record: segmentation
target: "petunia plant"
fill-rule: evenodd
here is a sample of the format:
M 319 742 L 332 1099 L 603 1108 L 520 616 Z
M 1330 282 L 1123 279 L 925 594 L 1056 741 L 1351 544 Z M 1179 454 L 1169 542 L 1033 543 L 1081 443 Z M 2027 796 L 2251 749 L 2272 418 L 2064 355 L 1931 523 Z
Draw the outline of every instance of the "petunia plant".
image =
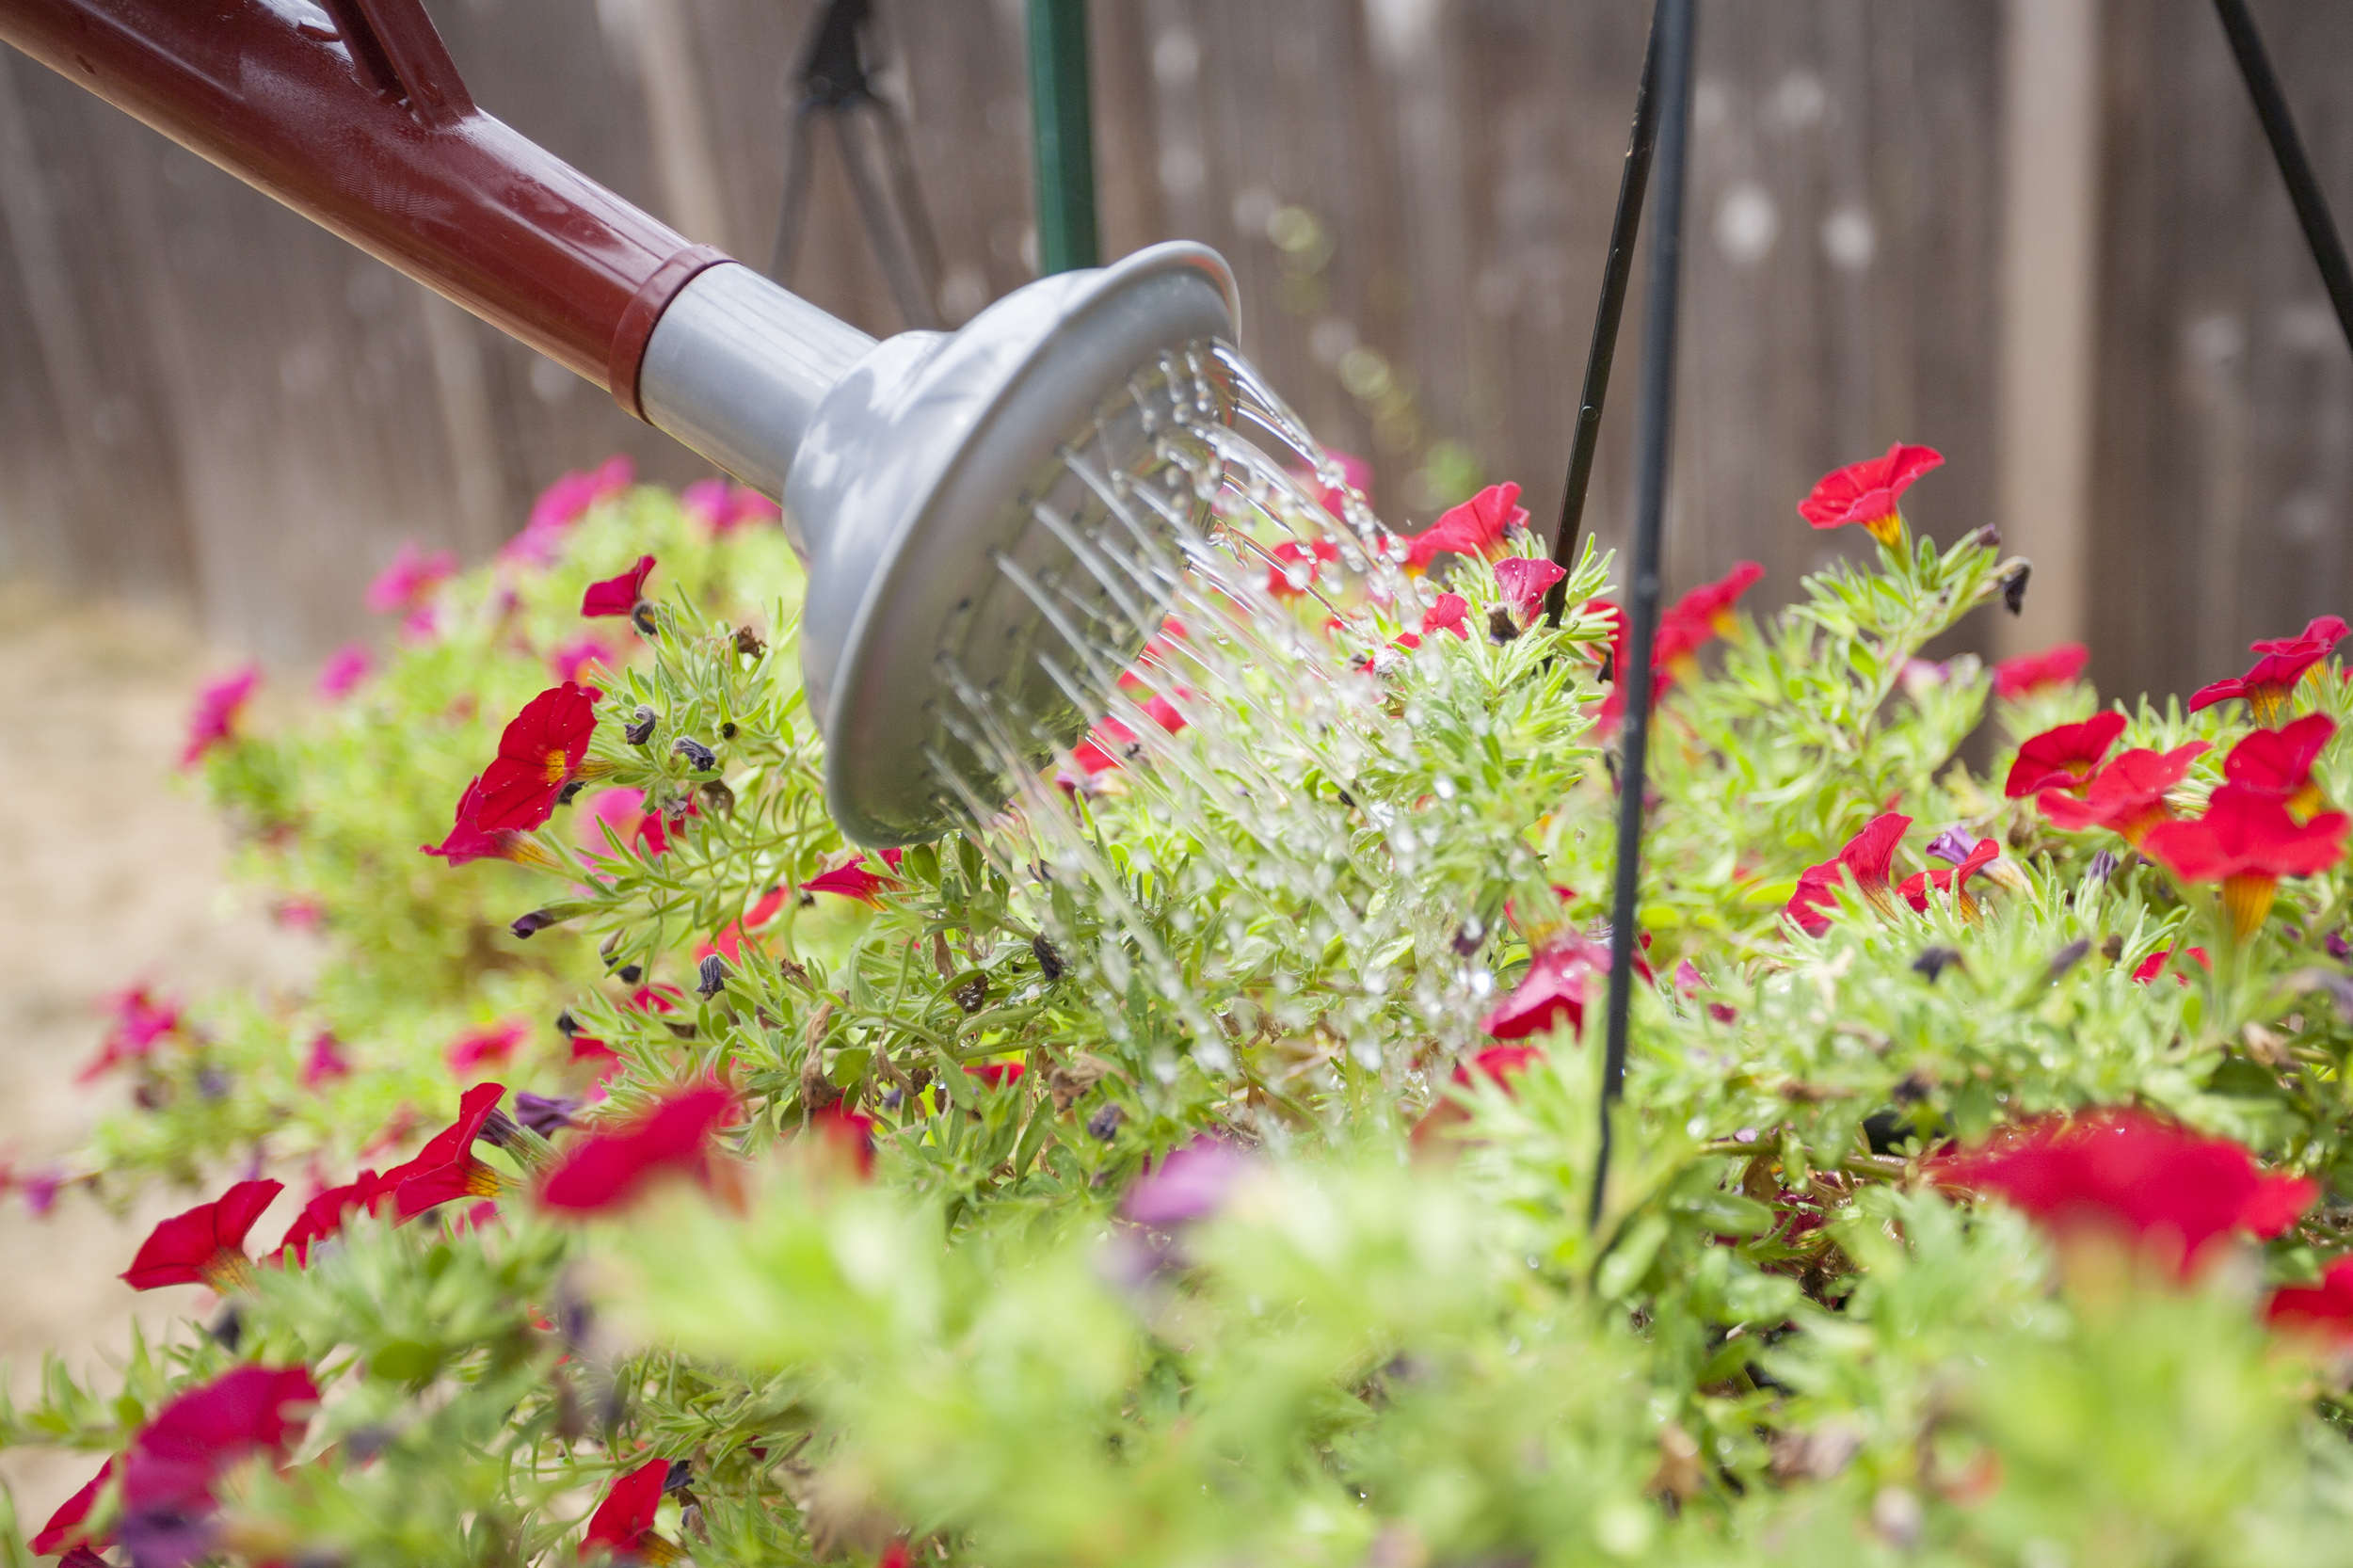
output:
M 2079 645 L 1994 666 L 1923 651 L 1967 619 L 2014 611 L 2030 575 L 1990 529 L 1931 538 L 1937 453 L 1903 444 L 1825 478 L 1785 525 L 1867 529 L 1877 556 L 1784 584 L 1729 560 L 1662 617 L 1628 1071 L 1601 1222 L 1590 1224 L 1625 629 L 1601 555 L 1555 566 L 1508 485 L 1398 536 L 1336 478 L 1253 481 L 1220 499 L 1135 659 L 1073 678 L 1095 722 L 1047 758 L 1005 748 L 1010 794 L 938 841 L 877 852 L 845 842 L 824 810 L 822 745 L 796 679 L 799 575 L 771 505 L 718 480 L 670 498 L 614 464 L 562 480 L 488 568 L 404 551 L 373 594 L 383 648 L 338 656 L 314 709 L 271 734 L 247 721 L 245 671 L 203 695 L 189 761 L 242 839 L 244 875 L 322 944 L 316 979 L 280 996 L 164 996 L 130 967 L 85 1071 L 133 1090 L 74 1162 L 7 1178 L 52 1216 L 169 1182 L 197 1199 L 124 1260 L 126 1288 L 200 1287 L 196 1316 L 100 1371 L 49 1366 L 0 1438 L 82 1449 L 89 1484 L 14 1519 L 11 1546 L 76 1562 L 1035 1564 L 2254 1563 L 2353 1560 L 2353 931 L 2347 931 L 2344 623 L 2324 616 L 2193 699 L 2100 705 Z

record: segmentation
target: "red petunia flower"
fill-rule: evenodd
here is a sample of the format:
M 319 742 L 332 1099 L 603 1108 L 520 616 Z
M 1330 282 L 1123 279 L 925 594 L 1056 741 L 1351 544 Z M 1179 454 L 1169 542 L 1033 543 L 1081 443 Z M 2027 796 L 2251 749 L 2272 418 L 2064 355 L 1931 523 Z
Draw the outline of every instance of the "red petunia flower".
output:
M 2353 1256 L 2334 1259 L 2324 1271 L 2319 1285 L 2284 1287 L 2273 1292 L 2265 1308 L 2265 1321 L 2274 1328 L 2337 1341 L 2353 1340 Z M 33 1550 L 41 1550 L 37 1541 Z
M 2105 826 L 2138 847 L 2151 827 L 2173 818 L 2165 796 L 2186 776 L 2194 760 L 2211 747 L 2200 740 L 2164 753 L 2137 747 L 2119 755 L 2094 775 L 2079 798 L 2062 790 L 2044 791 L 2037 797 L 2040 808 L 2052 824 L 2069 832 Z
M 568 681 L 535 697 L 503 730 L 496 759 L 481 777 L 472 824 L 485 833 L 531 830 L 549 821 L 568 786 L 580 776 L 596 722 L 594 704 L 603 694 Z
M 2012 800 L 2054 789 L 2078 794 L 2128 722 L 2121 712 L 2110 711 L 2075 724 L 2059 726 L 2029 739 L 2022 745 L 2005 784 L 2005 795 Z
M 2163 971 L 2170 954 L 2171 949 L 2158 949 L 2149 954 L 2134 969 L 2131 978 L 2137 984 L 2148 984 Z M 2193 946 L 2186 950 L 2187 956 L 2203 968 L 2211 969 L 2209 955 L 2203 948 Z M 2174 977 L 2179 984 L 2186 987 L 2189 980 L 2178 971 Z
M 344 1055 L 340 1042 L 331 1031 L 322 1031 L 313 1037 L 301 1072 L 301 1080 L 305 1088 L 316 1091 L 328 1081 L 350 1076 L 352 1069 L 348 1059 Z
M 1890 888 L 1894 854 L 1913 819 L 1892 811 L 1877 817 L 1844 845 L 1834 858 L 1805 870 L 1783 914 L 1807 935 L 1819 936 L 1830 928 L 1829 917 L 1821 911 L 1836 907 L 1834 889 L 1842 880 L 1849 880 L 1881 915 L 1893 919 L 1897 913 Z
M 1469 500 L 1443 513 L 1429 529 L 1408 537 L 1407 570 L 1426 572 L 1437 555 L 1443 552 L 1497 560 L 1506 553 L 1505 539 L 1509 531 L 1528 529 L 1529 513 L 1516 504 L 1521 487 L 1506 482 L 1486 488 Z
M 870 870 L 865 856 L 861 855 L 801 885 L 802 891 L 835 893 L 875 904 L 883 891 L 898 885 L 896 877 Z M 904 851 L 897 849 L 880 851 L 880 858 L 889 871 L 895 872 L 902 862 Z
M 456 572 L 456 556 L 447 550 L 423 553 L 413 539 L 403 542 L 394 558 L 365 590 L 364 602 L 371 612 L 379 615 L 408 615 L 424 608 L 433 596 L 435 589 Z
M 275 1369 L 246 1364 L 172 1400 L 134 1437 L 122 1462 L 124 1513 L 117 1531 L 136 1561 L 178 1560 L 207 1555 L 201 1535 L 189 1541 L 189 1525 L 196 1516 L 209 1513 L 214 1504 L 213 1488 L 219 1476 L 256 1452 L 280 1458 L 299 1437 L 320 1395 L 306 1368 Z M 158 1538 L 157 1543 L 193 1546 L 184 1558 L 142 1551 L 141 1541 Z
M 1458 1061 L 1451 1075 L 1453 1083 L 1467 1088 L 1482 1078 L 1507 1088 L 1511 1080 L 1544 1059 L 1544 1052 L 1540 1047 L 1518 1044 L 1502 1044 L 1484 1048 Z
M 321 1191 L 307 1203 L 280 1241 L 277 1256 L 282 1260 L 291 1251 L 296 1267 L 306 1266 L 311 1246 L 339 1234 L 347 1216 L 354 1211 L 375 1212 L 384 1199 L 395 1195 L 405 1166 L 380 1176 L 371 1168 L 360 1171 L 352 1183 Z
M 992 1089 L 1000 1089 L 1020 1080 L 1026 1073 L 1025 1064 L 1018 1061 L 997 1061 L 965 1066 L 965 1073 L 980 1080 L 984 1085 Z
M 679 1561 L 684 1554 L 652 1529 L 664 1491 L 670 1462 L 658 1458 L 617 1479 L 592 1516 L 578 1553 L 584 1561 L 600 1554 L 638 1563 L 661 1564 Z
M 421 853 L 444 858 L 451 868 L 486 858 L 500 858 L 553 872 L 564 871 L 562 863 L 552 851 L 526 833 L 513 829 L 485 830 L 480 821 L 485 800 L 483 778 L 477 776 L 461 794 L 452 829 L 440 845 L 420 845 Z
M 397 1219 L 404 1222 L 446 1202 L 465 1197 L 496 1198 L 506 1187 L 505 1179 L 493 1168 L 472 1154 L 472 1144 L 482 1134 L 504 1092 L 503 1084 L 488 1082 L 469 1088 L 461 1097 L 459 1118 L 430 1140 L 414 1159 L 386 1175 L 383 1179 L 395 1182 L 394 1209 Z
M 1904 535 L 1898 501 L 1913 482 L 1944 462 L 1942 455 L 1931 448 L 1897 442 L 1881 457 L 1851 464 L 1824 475 L 1799 507 L 1801 516 L 1817 531 L 1859 523 L 1884 546 L 1896 549 Z
M 1739 600 L 1765 575 L 1765 569 L 1758 562 L 1745 560 L 1738 562 L 1723 578 L 1690 590 L 1667 610 L 1666 620 L 1679 619 L 1706 626 L 1715 635 L 1729 638 L 1735 635 L 1738 623 L 1735 613 Z
M 179 763 L 184 768 L 192 767 L 216 746 L 235 739 L 237 721 L 262 677 L 258 666 L 249 664 L 202 687 L 188 722 L 188 734 Z
M 2319 1193 L 2315 1184 L 2305 1178 L 2266 1174 L 2242 1145 L 2203 1136 L 2139 1111 L 2104 1111 L 2069 1123 L 2045 1119 L 2004 1143 L 1943 1163 L 1937 1176 L 1947 1184 L 1999 1194 L 2063 1235 L 2092 1227 L 2124 1232 L 2136 1244 L 2173 1257 L 2185 1278 L 2220 1240 L 2241 1231 L 2265 1239 L 2287 1229 Z
M 32 1555 L 38 1557 L 63 1554 L 71 1544 L 84 1539 L 82 1528 L 107 1481 L 113 1477 L 119 1462 L 116 1456 L 109 1456 L 95 1476 L 55 1511 L 40 1532 L 27 1543 Z M 103 1538 L 88 1543 L 93 1545 L 104 1545 Z
M 2311 668 L 2324 661 L 2348 630 L 2345 621 L 2332 616 L 2313 618 L 2299 637 L 2259 641 L 2249 648 L 2260 657 L 2242 677 L 2212 683 L 2194 694 L 2187 706 L 2191 712 L 2234 697 L 2247 700 L 2259 724 L 2274 728 L 2285 717 L 2291 695 Z
M 2239 939 L 2249 937 L 2267 919 L 2280 877 L 2317 874 L 2343 860 L 2348 819 L 2343 812 L 2323 813 L 2299 825 L 2280 799 L 2228 783 L 2216 792 L 2204 815 L 2197 820 L 2160 823 L 2147 832 L 2141 847 L 2185 883 L 2219 882 L 2222 900 Z
M 1508 998 L 1479 1020 L 1477 1027 L 1483 1032 L 1501 1040 L 1517 1040 L 1556 1029 L 1564 1019 L 1580 1039 L 1586 1004 L 1598 997 L 1597 984 L 1605 984 L 1611 960 L 1608 945 L 1572 935 L 1537 951 L 1526 974 Z
M 874 1120 L 851 1109 L 845 1101 L 808 1113 L 808 1131 L 823 1140 L 824 1146 L 846 1159 L 861 1178 L 872 1178 L 875 1161 Z
M 1138 755 L 1142 749 L 1134 731 L 1121 720 L 1108 717 L 1094 727 L 1072 750 L 1070 767 L 1058 770 L 1055 783 L 1067 792 L 1076 790 L 1098 774 L 1117 770 L 1127 760 Z M 1178 733 L 1188 727 L 1188 720 L 1167 696 L 1156 695 L 1142 704 L 1143 710 L 1165 733 Z
M 708 1147 L 712 1133 L 738 1118 L 742 1111 L 733 1094 L 722 1086 L 706 1083 L 671 1092 L 645 1112 L 613 1128 L 599 1128 L 571 1146 L 540 1184 L 539 1199 L 547 1208 L 576 1212 L 599 1211 L 631 1201 L 663 1175 L 678 1175 L 707 1181 L 710 1168 Z
M 750 907 L 739 920 L 730 923 L 714 936 L 712 949 L 723 955 L 732 964 L 740 961 L 742 949 L 751 934 L 773 920 L 783 908 L 787 896 L 785 889 L 777 888 L 769 890 Z
M 146 1059 L 152 1053 L 157 1042 L 181 1029 L 182 1011 L 178 1001 L 158 996 L 144 985 L 135 985 L 107 999 L 116 1017 L 93 1060 L 77 1076 L 76 1082 L 88 1083 L 122 1062 Z
M 1329 540 L 1318 539 L 1309 546 L 1288 540 L 1276 545 L 1270 553 L 1273 564 L 1270 566 L 1266 586 L 1269 593 L 1278 600 L 1296 599 L 1305 594 L 1316 581 L 1323 564 L 1337 561 L 1338 546 Z
M 341 701 L 373 674 L 374 659 L 366 645 L 355 641 L 344 645 L 328 657 L 322 668 L 315 684 L 316 693 L 327 701 Z
M 453 1074 L 468 1076 L 487 1064 L 503 1064 L 510 1059 L 514 1051 L 528 1036 L 528 1026 L 519 1021 L 508 1020 L 501 1024 L 466 1032 L 454 1041 L 445 1050 L 445 1060 Z
M 630 568 L 613 577 L 591 584 L 584 592 L 580 613 L 585 618 L 629 616 L 644 595 L 644 584 L 656 567 L 656 556 L 645 553 Z
M 1916 913 L 1928 912 L 1929 888 L 1953 893 L 1962 918 L 1973 922 L 1978 918 L 1978 905 L 1967 890 L 1966 883 L 1998 856 L 1999 844 L 1992 836 L 1978 840 L 1958 866 L 1915 873 L 1902 883 L 1897 890 Z
M 1467 641 L 1469 637 L 1467 623 L 1468 603 L 1461 595 L 1447 592 L 1437 595 L 1432 606 L 1423 613 L 1419 632 L 1403 632 L 1395 640 L 1408 648 L 1418 648 L 1425 635 L 1442 632 L 1451 632 L 1459 639 Z
M 2312 712 L 2278 729 L 2258 729 L 2241 740 L 2224 760 L 2223 776 L 2227 784 L 2278 798 L 2298 821 L 2310 818 L 2326 805 L 2326 798 L 2312 776 L 2312 768 L 2337 730 L 2335 722 L 2326 714 Z
M 142 1291 L 173 1285 L 202 1283 L 224 1294 L 253 1283 L 252 1260 L 244 1252 L 245 1240 L 252 1225 L 284 1188 L 276 1180 L 251 1180 L 236 1183 L 216 1200 L 160 1222 L 142 1243 L 129 1270 L 120 1276 L 135 1289 Z
M 1495 562 L 1493 569 L 1504 600 L 1523 627 L 1531 623 L 1553 585 L 1566 577 L 1565 569 L 1548 559 L 1507 556 Z
M 2064 644 L 2038 653 L 2024 655 L 1995 664 L 1992 672 L 1993 691 L 1997 697 L 2015 701 L 2039 692 L 2075 683 L 2089 662 L 2089 648 L 2081 643 Z

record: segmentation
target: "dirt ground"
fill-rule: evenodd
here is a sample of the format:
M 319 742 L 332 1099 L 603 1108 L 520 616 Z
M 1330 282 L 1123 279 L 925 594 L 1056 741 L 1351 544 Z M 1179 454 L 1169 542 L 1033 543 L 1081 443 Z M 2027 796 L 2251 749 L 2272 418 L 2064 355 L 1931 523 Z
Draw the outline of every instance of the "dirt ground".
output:
M 298 983 L 311 960 L 308 940 L 278 928 L 225 883 L 225 837 L 175 766 L 191 692 L 204 676 L 232 663 L 167 617 L 107 607 L 59 607 L 49 595 L 0 587 L 0 721 L 14 823 L 0 860 L 0 1163 L 34 1172 L 74 1150 L 109 1097 L 72 1081 L 102 1035 L 100 999 L 137 980 L 185 995 L 230 986 L 277 986 Z M 135 1318 L 153 1334 L 211 1306 L 210 1293 L 192 1287 L 136 1295 L 118 1279 L 151 1224 L 209 1194 L 152 1192 L 119 1219 L 83 1192 L 65 1192 L 45 1218 L 31 1215 L 20 1191 L 0 1194 L 0 1369 L 14 1399 L 35 1391 L 43 1355 L 54 1352 L 79 1372 L 122 1352 Z M 0 1452 L 0 1478 L 11 1490 L 27 1534 L 96 1468 L 89 1456 L 30 1449 Z M 292 1214 L 292 1194 L 256 1228 L 266 1235 Z

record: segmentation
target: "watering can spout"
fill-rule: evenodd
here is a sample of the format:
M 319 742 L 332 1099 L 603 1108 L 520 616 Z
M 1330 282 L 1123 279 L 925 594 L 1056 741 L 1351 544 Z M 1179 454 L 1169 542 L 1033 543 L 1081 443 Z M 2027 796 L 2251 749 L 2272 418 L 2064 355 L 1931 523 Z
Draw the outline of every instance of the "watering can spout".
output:
M 477 108 L 418 0 L 0 0 L 0 39 L 585 377 L 606 385 L 619 404 L 779 501 L 810 578 L 801 644 L 806 688 L 827 742 L 827 803 L 846 834 L 871 845 L 928 839 L 1007 796 L 980 736 L 1005 736 L 1029 758 L 1075 739 L 1088 717 L 1068 696 L 1068 670 L 1125 662 L 1156 628 L 1154 584 L 1113 584 L 1094 536 L 1112 527 L 1129 561 L 1143 533 L 1180 525 L 1164 500 L 1141 508 L 1123 500 L 1161 463 L 1172 423 L 1231 420 L 1213 345 L 1237 337 L 1235 284 L 1223 260 L 1199 245 L 1162 244 L 1105 267 L 1045 278 L 998 301 L 953 335 L 911 331 L 879 344 L 707 245 L 696 245 Z

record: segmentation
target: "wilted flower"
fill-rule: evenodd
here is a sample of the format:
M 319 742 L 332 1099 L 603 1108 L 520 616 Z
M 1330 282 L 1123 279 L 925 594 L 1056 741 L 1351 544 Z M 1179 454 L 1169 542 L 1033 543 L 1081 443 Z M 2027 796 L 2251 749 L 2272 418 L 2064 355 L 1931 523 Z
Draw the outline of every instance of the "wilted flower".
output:
M 652 1530 L 671 1462 L 657 1458 L 616 1479 L 590 1519 L 579 1550 L 583 1560 L 604 1555 L 628 1562 L 664 1564 L 680 1560 L 685 1554 Z
M 895 877 L 870 870 L 866 856 L 860 854 L 801 885 L 802 891 L 836 893 L 873 904 L 885 889 L 898 885 Z M 901 864 L 904 852 L 896 848 L 880 851 L 880 859 L 889 871 L 895 872 Z
M 2072 1122 L 2042 1120 L 2006 1143 L 1944 1162 L 1937 1176 L 1949 1184 L 2001 1195 L 2062 1234 L 2085 1228 L 2119 1229 L 2137 1244 L 2174 1258 L 2185 1278 L 2215 1242 L 2240 1231 L 2266 1239 L 2289 1227 L 2318 1194 L 2316 1184 L 2304 1178 L 2265 1174 L 2246 1148 L 2226 1140 L 2208 1138 L 2138 1111 L 2101 1112 Z
M 690 737 L 680 737 L 673 743 L 672 753 L 685 758 L 691 770 L 697 772 L 710 772 L 717 770 L 718 764 L 715 753 L 709 745 Z
M 1992 670 L 1993 693 L 1999 698 L 2017 700 L 2041 691 L 2073 684 L 2080 677 L 2089 660 L 2089 648 L 2079 642 L 2060 645 L 2041 652 L 2019 656 L 1996 664 Z
M 2054 825 L 2070 832 L 2105 826 L 2137 847 L 2151 828 L 2173 817 L 2165 796 L 2187 773 L 2194 760 L 2211 747 L 2201 740 L 2163 753 L 2138 747 L 2121 754 L 2095 774 L 2079 797 L 2061 790 L 2045 791 L 2037 797 L 2041 809 Z
M 496 1170 L 472 1155 L 472 1148 L 505 1091 L 501 1083 L 488 1082 L 470 1088 L 461 1097 L 459 1118 L 427 1143 L 416 1158 L 386 1176 L 399 1178 L 393 1199 L 396 1217 L 404 1222 L 446 1202 L 464 1197 L 497 1198 L 507 1184 Z
M 1172 1151 L 1140 1176 L 1124 1195 L 1119 1212 L 1133 1223 L 1158 1229 L 1208 1218 L 1221 1208 L 1231 1190 L 1252 1167 L 1251 1158 L 1227 1141 L 1205 1134 Z
M 644 554 L 630 568 L 613 577 L 591 584 L 584 592 L 580 614 L 587 618 L 629 616 L 644 595 L 644 584 L 656 567 L 656 558 L 651 554 Z
M 1605 982 L 1611 962 L 1609 945 L 1572 934 L 1534 953 L 1528 970 L 1510 995 L 1478 1021 L 1477 1027 L 1483 1032 L 1501 1040 L 1516 1040 L 1553 1030 L 1564 1020 L 1580 1038 L 1586 1004 L 1597 999 L 1596 982 Z
M 720 1085 L 706 1083 L 673 1091 L 642 1112 L 614 1127 L 600 1126 L 569 1148 L 542 1182 L 538 1198 L 547 1208 L 576 1212 L 597 1211 L 630 1201 L 664 1174 L 708 1180 L 710 1137 L 741 1114 L 734 1094 Z
M 1991 837 L 1977 840 L 1957 866 L 1947 869 L 1917 872 L 1899 886 L 1900 894 L 1916 913 L 1928 912 L 1929 888 L 1952 892 L 1963 919 L 1973 921 L 1978 918 L 1977 904 L 1967 889 L 1966 883 L 1998 856 L 1999 843 Z
M 379 615 L 408 615 L 424 608 L 438 586 L 456 572 L 456 559 L 449 550 L 422 552 L 413 539 L 403 543 L 394 557 L 365 591 L 364 601 L 370 612 Z
M 77 1082 L 88 1083 L 122 1062 L 146 1059 L 159 1040 L 180 1029 L 183 1012 L 177 1000 L 158 996 L 144 984 L 129 987 L 107 1000 L 116 1016 L 93 1060 L 77 1075 Z
M 374 665 L 372 654 L 365 644 L 355 641 L 345 644 L 329 656 L 322 667 L 315 688 L 320 696 L 330 701 L 340 701 L 372 674 Z
M 2006 797 L 2014 799 L 2054 789 L 2078 793 L 2126 726 L 2126 716 L 2111 710 L 2076 724 L 2058 726 L 2025 741 L 2004 784 Z
M 2280 799 L 2228 783 L 2216 792 L 2202 818 L 2161 823 L 2147 831 L 2141 847 L 2185 883 L 2219 882 L 2222 899 L 2239 939 L 2249 937 L 2267 919 L 2280 877 L 2310 875 L 2328 870 L 2343 859 L 2348 818 L 2341 812 L 2323 813 L 2299 825 Z
M 235 738 L 237 720 L 262 676 L 257 665 L 248 664 L 202 687 L 189 717 L 187 738 L 180 759 L 181 767 L 191 767 L 202 759 L 210 750 Z
M 1847 878 L 1881 914 L 1892 919 L 1897 913 L 1890 888 L 1894 855 L 1913 819 L 1890 811 L 1876 818 L 1848 841 L 1834 858 L 1805 870 L 1783 914 L 1809 936 L 1820 936 L 1829 929 L 1830 920 L 1822 911 L 1835 907 L 1834 888 Z
M 476 776 L 460 797 L 452 829 L 440 845 L 420 845 L 421 853 L 443 857 L 452 868 L 491 856 L 552 871 L 563 871 L 562 863 L 552 851 L 525 833 L 512 829 L 487 831 L 479 824 L 484 799 L 482 777 Z
M 1824 475 L 1799 507 L 1801 516 L 1817 530 L 1860 523 L 1883 545 L 1896 549 L 1904 536 L 1899 499 L 1914 481 L 1945 461 L 1941 454 L 1929 447 L 1897 443 L 1881 457 L 1851 464 Z
M 2343 619 L 2332 616 L 2313 618 L 2298 637 L 2260 641 L 2249 647 L 2260 657 L 2242 677 L 2212 683 L 2194 694 L 2186 706 L 2192 712 L 2233 697 L 2247 700 L 2259 725 L 2275 726 L 2285 716 L 2291 695 L 2309 670 L 2325 660 L 2349 629 Z
M 2300 821 L 2314 815 L 2327 802 L 2312 773 L 2313 766 L 2337 731 L 2335 722 L 2326 714 L 2312 712 L 2278 729 L 2259 729 L 2243 738 L 2224 760 L 2223 776 L 2227 784 L 2280 799 L 2293 816 Z
M 120 1277 L 139 1292 L 178 1284 L 202 1283 L 224 1294 L 252 1283 L 252 1263 L 244 1251 L 245 1239 L 255 1222 L 284 1188 L 276 1180 L 249 1180 L 234 1184 L 217 1199 L 160 1222 L 142 1243 L 130 1269 Z
M 496 759 L 481 777 L 473 824 L 485 832 L 533 829 L 549 821 L 567 786 L 580 777 L 596 721 L 594 704 L 603 694 L 568 681 L 535 697 L 503 730 Z

